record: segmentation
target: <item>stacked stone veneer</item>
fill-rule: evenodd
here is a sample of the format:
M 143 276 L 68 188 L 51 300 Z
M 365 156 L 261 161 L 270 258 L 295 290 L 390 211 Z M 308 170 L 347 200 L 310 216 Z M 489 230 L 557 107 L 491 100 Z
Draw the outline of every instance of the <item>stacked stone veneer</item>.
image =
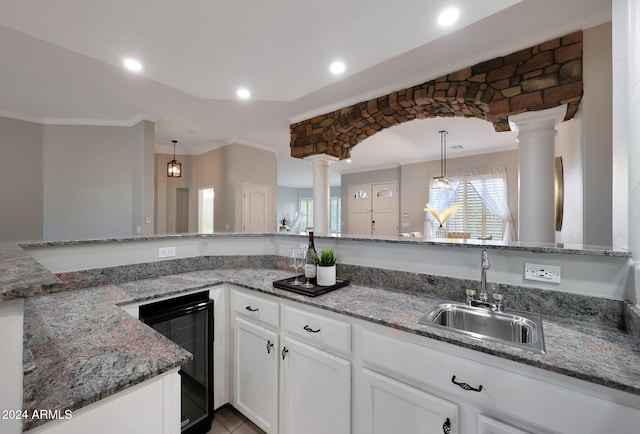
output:
M 571 119 L 577 111 L 583 93 L 582 70 L 582 32 L 578 31 L 502 57 L 495 58 L 421 84 L 290 125 L 292 157 L 300 158 L 317 154 L 328 154 L 342 159 L 350 156 L 351 148 L 381 130 L 408 121 L 436 117 L 475 117 L 492 122 L 496 131 L 509 131 L 508 117 L 522 112 L 542 110 L 568 104 L 565 120 Z

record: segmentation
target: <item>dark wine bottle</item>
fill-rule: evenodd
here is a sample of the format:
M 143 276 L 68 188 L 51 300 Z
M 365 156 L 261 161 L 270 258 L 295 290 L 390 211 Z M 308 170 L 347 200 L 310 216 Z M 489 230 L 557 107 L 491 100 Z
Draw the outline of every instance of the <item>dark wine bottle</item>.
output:
M 316 252 L 314 244 L 314 238 L 313 231 L 309 231 L 309 245 L 307 250 L 306 255 L 305 276 L 311 284 L 316 285 L 317 283 L 317 272 L 316 263 L 314 259 L 316 256 Z

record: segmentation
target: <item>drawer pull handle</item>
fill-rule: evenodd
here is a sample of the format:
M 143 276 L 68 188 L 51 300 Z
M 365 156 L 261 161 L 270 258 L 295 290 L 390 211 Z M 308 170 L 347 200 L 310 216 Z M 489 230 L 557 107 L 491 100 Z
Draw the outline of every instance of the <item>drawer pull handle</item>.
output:
M 269 341 L 271 340 L 268 340 L 266 346 L 267 352 L 269 355 L 272 348 L 273 348 L 274 344 Z
M 246 310 L 250 312 L 255 312 L 259 310 L 259 308 L 255 308 L 255 309 L 253 308 L 249 305 L 245 307 Z
M 442 426 L 444 434 L 450 434 L 451 432 L 451 423 L 450 418 L 447 418 L 445 422 L 444 422 Z
M 321 331 L 321 329 L 319 328 L 315 330 L 310 327 L 309 325 L 306 325 L 302 328 L 306 331 L 310 333 L 317 333 Z
M 282 353 L 282 360 L 284 360 L 287 353 L 288 353 L 288 349 L 285 347 L 284 346 L 281 355 Z
M 456 382 L 455 380 L 456 376 L 454 375 L 451 380 L 453 383 L 457 385 L 464 390 L 469 391 L 481 392 L 483 388 L 482 384 L 477 388 L 475 388 L 466 383 L 460 382 Z

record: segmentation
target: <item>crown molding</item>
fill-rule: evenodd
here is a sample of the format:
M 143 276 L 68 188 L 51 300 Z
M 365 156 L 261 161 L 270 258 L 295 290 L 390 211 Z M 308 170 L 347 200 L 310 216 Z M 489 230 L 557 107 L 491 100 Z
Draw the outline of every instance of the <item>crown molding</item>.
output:
M 38 123 L 44 125 L 88 126 L 101 126 L 124 127 L 131 127 L 144 120 L 155 122 L 157 118 L 140 113 L 136 114 L 129 119 L 122 120 L 114 119 L 102 119 L 80 118 L 46 117 L 40 117 L 23 114 L 20 113 L 0 111 L 0 117 L 3 117 L 31 122 Z

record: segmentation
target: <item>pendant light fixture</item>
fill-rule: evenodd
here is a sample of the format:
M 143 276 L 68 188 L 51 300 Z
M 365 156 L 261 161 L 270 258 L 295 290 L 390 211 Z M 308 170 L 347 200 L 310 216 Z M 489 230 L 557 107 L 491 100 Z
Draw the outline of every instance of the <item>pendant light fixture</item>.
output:
M 181 163 L 176 160 L 175 155 L 175 148 L 178 141 L 176 140 L 172 140 L 172 141 L 174 148 L 173 160 L 170 161 L 167 165 L 167 176 L 170 177 L 181 177 Z
M 446 178 L 446 138 L 449 133 L 445 130 L 438 131 L 440 135 L 441 149 L 441 176 L 433 177 L 432 188 L 442 191 L 453 191 L 453 185 L 452 181 Z

